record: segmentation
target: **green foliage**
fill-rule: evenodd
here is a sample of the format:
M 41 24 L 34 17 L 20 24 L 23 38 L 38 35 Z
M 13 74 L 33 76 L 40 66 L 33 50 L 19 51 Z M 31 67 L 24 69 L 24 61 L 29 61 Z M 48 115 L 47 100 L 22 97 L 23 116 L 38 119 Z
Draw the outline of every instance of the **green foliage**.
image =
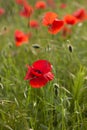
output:
M 5 1 L 1 0 L 0 6 L 4 7 L 6 11 L 6 15 L 1 17 L 0 28 L 0 130 L 87 130 L 87 27 L 87 21 L 86 21 L 80 25 L 75 25 L 72 29 L 72 34 L 64 39 L 65 38 L 61 37 L 62 31 L 56 35 L 50 35 L 47 31 L 45 27 L 41 26 L 39 30 L 35 30 L 28 28 L 27 24 L 28 20 L 23 18 L 19 17 L 18 13 L 21 8 L 17 5 L 14 1 L 10 0 Z M 55 76 L 54 80 L 49 83 L 44 87 L 40 89 L 36 89 L 32 88 L 27 81 L 23 81 L 26 73 L 26 64 L 31 65 L 35 61 L 39 59 L 45 59 L 50 61 L 53 66 L 53 72 Z M 14 32 L 17 28 L 26 32 L 32 32 L 33 36 L 30 40 L 29 44 L 25 44 L 17 48 L 15 45 L 14 36 Z M 64 16 L 65 12 L 71 13 L 78 7 L 82 7 L 82 3 L 85 8 L 85 1 L 80 0 L 76 1 L 62 0 L 62 2 L 67 2 L 67 7 L 65 10 L 55 9 L 48 8 L 46 11 L 50 10 L 58 13 L 61 18 Z M 37 18 L 41 24 L 41 19 L 44 12 L 42 11 L 36 11 L 34 15 L 30 19 Z M 29 1 L 33 7 L 35 0 Z M 3 33 L 5 26 L 8 32 Z M 56 1 L 59 7 L 61 1 Z M 35 44 L 39 46 L 39 48 L 34 48 Z M 69 49 L 70 45 L 72 48 L 72 53 Z

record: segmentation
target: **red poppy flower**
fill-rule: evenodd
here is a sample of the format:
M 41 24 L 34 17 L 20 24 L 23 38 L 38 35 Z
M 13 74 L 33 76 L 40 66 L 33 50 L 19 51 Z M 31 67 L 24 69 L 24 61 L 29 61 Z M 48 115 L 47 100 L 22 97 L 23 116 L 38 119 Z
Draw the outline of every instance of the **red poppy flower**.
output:
M 47 12 L 43 18 L 42 23 L 45 27 L 46 26 L 51 25 L 56 18 L 57 18 L 57 14 L 53 12 Z
M 35 5 L 35 8 L 38 9 L 45 9 L 46 7 L 46 2 L 42 1 L 37 1 Z
M 24 6 L 22 11 L 20 13 L 21 16 L 26 17 L 26 18 L 31 16 L 33 12 L 33 7 L 27 3 L 26 3 L 22 6 Z
M 73 13 L 73 17 L 74 15 L 77 19 L 82 21 L 83 20 L 87 19 L 87 13 L 85 9 L 79 9 Z
M 52 12 L 47 12 L 44 17 L 42 21 L 42 24 L 46 26 L 48 26 L 48 30 L 51 34 L 55 34 L 59 32 L 63 26 L 64 25 L 64 21 L 62 20 L 57 19 L 57 14 Z
M 30 20 L 29 25 L 31 28 L 38 28 L 39 26 L 38 21 L 36 20 Z
M 51 63 L 46 60 L 39 60 L 35 62 L 34 62 L 32 66 L 28 66 L 28 70 L 24 79 L 27 80 L 29 80 L 30 85 L 34 88 L 40 88 L 44 86 L 51 80 L 53 80 L 54 76 L 51 71 L 52 71 L 52 65 L 50 64 Z
M 54 0 L 47 0 L 48 5 L 52 7 L 53 8 L 55 8 L 55 4 Z
M 65 23 L 68 24 L 73 25 L 77 23 L 78 22 L 77 18 L 72 15 L 66 15 L 64 18 Z
M 20 5 L 23 5 L 24 1 L 27 1 L 25 0 L 16 0 L 16 3 Z
M 5 12 L 6 11 L 2 8 L 0 8 L 0 16 L 4 14 Z
M 48 26 L 48 31 L 52 34 L 56 34 L 61 30 L 64 25 L 64 21 L 62 20 L 55 19 L 52 24 Z
M 28 34 L 24 34 L 22 31 L 16 30 L 15 32 L 15 36 L 16 46 L 20 46 L 25 43 L 28 43 L 29 35 Z
M 63 3 L 60 5 L 61 6 L 59 7 L 63 9 L 67 7 L 68 6 L 64 3 Z

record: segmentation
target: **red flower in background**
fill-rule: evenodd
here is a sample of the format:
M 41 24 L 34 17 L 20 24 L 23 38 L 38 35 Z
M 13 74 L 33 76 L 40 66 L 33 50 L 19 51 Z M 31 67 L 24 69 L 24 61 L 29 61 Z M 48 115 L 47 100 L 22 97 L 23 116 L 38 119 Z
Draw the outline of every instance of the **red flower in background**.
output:
M 59 7 L 63 9 L 67 7 L 68 6 L 64 3 L 63 3 L 60 5 L 61 6 Z
M 25 43 L 28 43 L 29 37 L 30 35 L 29 34 L 25 34 L 21 31 L 20 30 L 16 30 L 15 32 L 15 36 L 16 46 L 20 46 Z
M 49 25 L 48 27 L 48 31 L 52 34 L 56 34 L 61 30 L 64 25 L 64 21 L 63 20 L 55 19 L 52 24 L 53 25 Z
M 74 15 L 78 20 L 82 21 L 87 19 L 87 14 L 86 10 L 82 8 L 83 9 L 79 9 L 73 13 L 73 17 Z
M 46 26 L 51 25 L 56 18 L 58 17 L 56 13 L 52 12 L 47 12 L 44 16 L 42 22 L 43 25 Z
M 33 7 L 27 3 L 24 3 L 23 8 L 23 9 L 20 13 L 21 16 L 26 17 L 26 18 L 31 16 L 33 12 Z
M 20 5 L 23 5 L 26 0 L 16 0 L 16 3 Z
M 70 15 L 66 15 L 64 18 L 65 23 L 68 24 L 73 25 L 77 23 L 78 22 L 77 18 L 72 15 L 68 14 Z
M 28 70 L 24 79 L 27 80 L 29 80 L 30 85 L 34 88 L 40 88 L 46 85 L 49 81 L 53 80 L 54 76 L 51 71 L 52 71 L 52 65 L 50 64 L 51 63 L 46 60 L 39 60 L 35 62 L 34 62 L 32 66 L 28 66 Z
M 38 9 L 45 9 L 46 7 L 46 2 L 42 1 L 37 1 L 35 5 L 35 8 Z
M 0 8 L 0 16 L 4 14 L 5 12 L 6 11 L 2 8 Z
M 29 25 L 31 28 L 38 28 L 39 26 L 39 24 L 37 20 L 30 20 Z
M 48 14 L 47 12 L 43 18 L 42 23 L 43 25 L 48 27 L 48 31 L 52 34 L 57 34 L 62 28 L 64 24 L 64 21 L 62 20 L 57 19 L 57 14 L 52 12 L 48 12 Z
M 55 4 L 54 0 L 47 0 L 48 5 L 52 7 L 53 8 L 55 8 Z

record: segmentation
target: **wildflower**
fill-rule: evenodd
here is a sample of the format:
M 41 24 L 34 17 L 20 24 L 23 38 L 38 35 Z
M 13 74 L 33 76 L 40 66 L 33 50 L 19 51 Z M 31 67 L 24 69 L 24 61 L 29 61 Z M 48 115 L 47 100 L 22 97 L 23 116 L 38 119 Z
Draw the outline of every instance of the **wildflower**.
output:
M 50 34 L 55 34 L 59 32 L 63 26 L 64 25 L 64 21 L 62 20 L 57 19 L 57 14 L 52 12 L 47 12 L 49 13 L 46 13 L 42 21 L 42 23 L 43 25 L 48 27 L 48 32 L 52 33 Z
M 28 43 L 29 37 L 29 35 L 28 34 L 24 34 L 22 31 L 18 30 L 15 31 L 15 36 L 16 46 L 20 46 L 25 43 Z
M 30 20 L 29 25 L 31 28 L 38 28 L 39 26 L 39 24 L 37 20 Z
M 76 17 L 75 16 L 68 14 L 70 15 L 66 15 L 64 18 L 65 23 L 71 25 L 73 25 L 77 23 L 78 21 Z
M 55 4 L 54 0 L 47 0 L 48 5 L 52 7 L 53 8 L 55 8 Z
M 35 5 L 35 8 L 38 9 L 45 9 L 46 7 L 46 2 L 42 1 L 37 1 Z
M 23 2 L 27 0 L 16 0 L 16 3 L 20 5 L 23 5 L 25 3 Z
M 23 9 L 20 13 L 21 16 L 26 17 L 26 18 L 31 16 L 33 12 L 33 7 L 27 3 L 26 2 L 23 6 Z
M 5 12 L 6 11 L 2 8 L 0 8 L 0 16 L 4 14 Z
M 68 6 L 64 3 L 63 2 L 60 6 L 61 9 L 63 9 L 67 7 Z
M 85 9 L 82 8 L 77 10 L 73 13 L 73 17 L 74 16 L 80 21 L 86 20 L 87 18 L 87 13 Z
M 53 25 L 49 25 L 48 28 L 48 32 L 50 32 L 52 34 L 57 34 L 62 28 L 64 24 L 64 21 L 63 20 L 55 19 L 52 24 Z
M 46 85 L 49 81 L 53 80 L 54 76 L 51 71 L 52 71 L 52 65 L 50 64 L 51 63 L 46 60 L 36 60 L 38 61 L 34 62 L 32 66 L 29 66 L 28 64 L 28 69 L 26 75 L 24 79 L 27 80 L 29 80 L 29 82 L 31 86 L 31 87 L 36 88 L 40 88 Z
M 56 13 L 52 12 L 47 12 L 44 16 L 42 22 L 43 25 L 46 26 L 51 25 L 53 23 L 54 19 L 58 17 Z

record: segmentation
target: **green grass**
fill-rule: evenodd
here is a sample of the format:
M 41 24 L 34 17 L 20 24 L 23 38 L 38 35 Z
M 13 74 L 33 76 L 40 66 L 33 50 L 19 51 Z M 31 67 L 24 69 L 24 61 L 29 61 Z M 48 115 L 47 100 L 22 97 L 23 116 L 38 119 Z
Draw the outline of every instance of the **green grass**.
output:
M 46 28 L 41 25 L 40 30 L 36 31 L 27 27 L 27 19 L 19 17 L 18 12 L 20 10 L 19 6 L 14 3 L 14 1 L 9 0 L 9 2 L 2 0 L 0 6 L 5 8 L 7 11 L 5 16 L 0 17 L 0 33 L 1 31 L 0 40 L 0 130 L 59 130 L 87 130 L 87 21 L 83 22 L 82 26 L 76 25 L 72 28 L 72 35 L 64 39 L 61 36 L 61 32 L 54 36 L 49 34 Z M 55 76 L 54 80 L 48 83 L 45 87 L 38 89 L 31 88 L 28 82 L 24 80 L 26 73 L 27 69 L 26 64 L 32 65 L 32 63 L 39 59 L 45 59 L 50 61 L 53 66 L 53 72 Z M 57 9 L 52 9 L 50 8 L 46 9 L 45 12 L 50 10 L 58 13 L 61 18 L 67 13 L 71 13 L 78 7 L 85 7 L 85 1 L 79 0 L 70 2 L 72 1 L 67 0 L 67 7 L 65 10 Z M 28 44 L 23 45 L 19 47 L 15 46 L 14 36 L 14 32 L 17 28 L 26 32 L 32 32 L 33 35 Z M 38 18 L 39 22 L 41 22 L 41 18 L 44 11 L 37 11 L 31 18 Z M 32 47 L 34 44 L 38 44 L 41 48 L 36 49 Z M 7 28 L 8 32 L 4 34 L 2 34 L 4 26 Z M 73 49 L 71 53 L 69 50 L 68 45 L 71 45 Z M 29 2 L 34 6 L 34 0 Z M 55 1 L 59 6 L 61 1 Z

